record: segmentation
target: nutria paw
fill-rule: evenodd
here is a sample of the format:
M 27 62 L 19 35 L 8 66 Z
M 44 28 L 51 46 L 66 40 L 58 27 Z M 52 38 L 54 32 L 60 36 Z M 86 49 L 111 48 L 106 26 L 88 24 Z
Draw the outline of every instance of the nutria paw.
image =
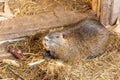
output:
M 43 59 L 48 60 L 53 59 L 52 55 L 49 53 L 51 52 L 46 50 L 43 55 Z

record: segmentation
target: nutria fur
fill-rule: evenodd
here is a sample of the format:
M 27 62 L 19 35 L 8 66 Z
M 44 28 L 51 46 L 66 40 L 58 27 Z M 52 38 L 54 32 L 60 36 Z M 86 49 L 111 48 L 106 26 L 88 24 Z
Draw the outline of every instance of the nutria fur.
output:
M 48 34 L 44 37 L 43 44 L 46 49 L 47 50 L 51 52 L 51 55 L 64 61 L 76 61 L 80 59 L 90 59 L 95 57 L 103 53 L 103 51 L 104 51 L 107 44 L 108 39 L 109 37 L 109 33 L 104 26 L 97 21 L 98 20 L 92 19 L 85 19 L 83 20 L 82 20 L 74 26 L 69 28 L 69 29 L 64 30 L 57 32 L 53 32 Z

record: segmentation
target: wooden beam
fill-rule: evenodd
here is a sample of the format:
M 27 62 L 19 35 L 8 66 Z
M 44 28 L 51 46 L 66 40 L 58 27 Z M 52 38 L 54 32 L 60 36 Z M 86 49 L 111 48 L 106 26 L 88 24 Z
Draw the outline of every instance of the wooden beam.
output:
M 120 17 L 120 0 L 112 0 L 112 7 L 110 12 L 111 14 L 110 25 L 115 24 L 118 17 L 119 15 Z
M 118 16 L 120 16 L 120 0 L 92 0 L 92 10 L 96 13 L 98 18 L 99 18 L 101 23 L 106 26 L 107 25 L 114 25 Z
M 98 4 L 98 0 L 92 0 L 92 9 L 94 13 L 97 13 Z
M 71 11 L 65 11 L 59 10 L 59 11 L 44 13 L 39 15 L 27 16 L 20 17 L 14 18 L 8 20 L 2 21 L 0 23 L 0 41 L 5 40 L 7 40 L 15 38 L 21 37 L 32 34 L 37 33 L 35 32 L 42 30 L 40 29 L 44 30 L 52 28 L 54 28 L 62 26 L 67 25 L 78 22 L 81 19 L 85 18 L 86 16 L 85 14 L 75 13 Z

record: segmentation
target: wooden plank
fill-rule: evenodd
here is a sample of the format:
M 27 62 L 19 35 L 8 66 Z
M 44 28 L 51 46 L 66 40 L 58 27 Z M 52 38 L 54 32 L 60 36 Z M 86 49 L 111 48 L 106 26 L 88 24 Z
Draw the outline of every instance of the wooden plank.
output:
M 61 10 L 57 11 L 53 12 L 55 13 L 51 12 L 45 13 L 38 15 L 31 16 L 27 16 L 16 18 L 11 19 L 4 21 L 0 22 L 0 41 L 4 40 L 9 39 L 20 37 L 32 34 L 37 32 L 38 31 L 42 30 L 40 29 L 45 29 L 54 28 L 60 26 L 71 24 L 76 22 L 83 18 L 87 17 L 86 16 L 85 14 L 75 13 L 71 11 L 59 11 Z
M 92 0 L 92 9 L 94 13 L 97 13 L 98 4 L 98 0 Z
M 117 17 L 120 16 L 120 0 L 93 0 L 92 3 L 92 10 L 96 13 L 98 18 L 100 18 L 100 22 L 104 25 L 106 26 L 107 25 L 111 25 L 115 24 Z
M 100 12 L 101 12 L 100 16 L 100 20 L 103 25 L 109 25 L 110 24 L 109 21 L 110 20 L 111 8 L 112 0 L 101 0 L 101 8 L 100 6 L 101 10 Z
M 115 23 L 117 19 L 119 15 L 120 17 L 120 0 L 112 0 L 112 7 L 111 14 L 110 25 L 116 24 Z
M 101 2 L 100 1 L 102 0 L 98 0 L 98 1 L 97 5 L 98 3 L 97 10 L 97 17 L 100 18 L 101 10 L 100 12 L 101 8 Z

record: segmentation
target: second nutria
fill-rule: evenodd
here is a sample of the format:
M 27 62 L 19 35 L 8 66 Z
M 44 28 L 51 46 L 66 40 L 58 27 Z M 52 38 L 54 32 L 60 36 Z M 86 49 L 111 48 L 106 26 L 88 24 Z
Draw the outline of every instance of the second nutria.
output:
M 64 30 L 56 32 L 53 32 L 48 34 L 44 37 L 43 44 L 46 49 L 47 50 L 51 52 L 51 55 L 62 60 L 67 61 L 76 61 L 80 59 L 90 59 L 95 57 L 103 53 L 103 51 L 104 51 L 107 44 L 108 39 L 109 37 L 109 33 L 104 26 L 97 21 L 98 20 L 92 19 L 84 19 L 82 20 L 74 26 Z

